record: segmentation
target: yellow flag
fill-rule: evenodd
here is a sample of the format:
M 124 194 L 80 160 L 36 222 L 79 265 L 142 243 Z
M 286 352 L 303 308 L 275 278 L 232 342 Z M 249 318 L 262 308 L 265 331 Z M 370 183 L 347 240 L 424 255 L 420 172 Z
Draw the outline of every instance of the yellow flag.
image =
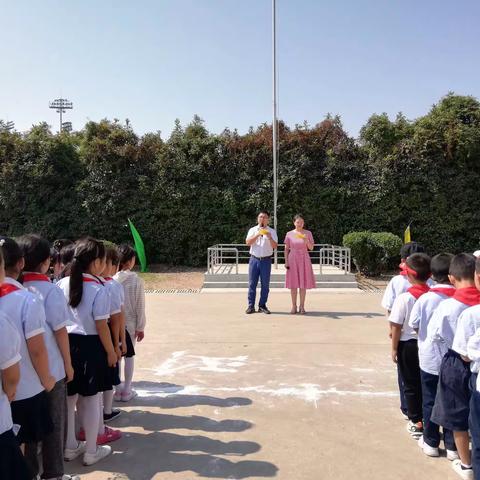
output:
M 404 242 L 405 244 L 411 242 L 411 235 L 410 224 L 409 224 L 406 229 L 404 233 Z

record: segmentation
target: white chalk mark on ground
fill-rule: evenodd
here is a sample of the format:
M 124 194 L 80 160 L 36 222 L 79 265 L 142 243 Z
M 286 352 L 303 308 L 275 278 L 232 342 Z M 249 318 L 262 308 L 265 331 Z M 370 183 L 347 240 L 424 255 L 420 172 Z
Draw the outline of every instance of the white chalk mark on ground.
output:
M 326 389 L 316 384 L 303 384 L 296 386 L 287 386 L 276 388 L 267 387 L 263 385 L 244 387 L 212 387 L 210 388 L 193 385 L 186 386 L 182 389 L 174 392 L 169 392 L 168 388 L 152 389 L 137 389 L 138 397 L 153 397 L 164 398 L 173 394 L 178 395 L 192 395 L 211 394 L 215 392 L 221 392 L 231 394 L 257 393 L 258 394 L 276 397 L 293 397 L 304 401 L 313 403 L 317 408 L 317 402 L 323 398 L 330 397 L 391 398 L 397 397 L 398 393 L 393 391 L 371 391 L 339 390 L 333 387 Z
M 235 373 L 240 368 L 247 364 L 248 356 L 226 357 L 214 357 L 195 355 L 191 355 L 184 351 L 173 352 L 170 358 L 165 361 L 158 367 L 151 369 L 157 376 L 167 377 L 172 376 L 179 372 L 194 371 L 192 370 L 219 373 Z

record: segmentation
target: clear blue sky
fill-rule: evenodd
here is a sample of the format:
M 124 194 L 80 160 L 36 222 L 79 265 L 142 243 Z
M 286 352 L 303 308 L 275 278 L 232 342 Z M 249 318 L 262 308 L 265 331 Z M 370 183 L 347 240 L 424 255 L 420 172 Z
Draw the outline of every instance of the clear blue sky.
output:
M 196 113 L 202 117 L 211 131 L 220 132 L 224 127 L 237 128 L 242 132 L 271 118 L 271 0 L 84 0 L 75 2 L 62 0 L 0 0 L 0 29 L 2 36 L 0 51 L 0 118 L 15 121 L 18 129 L 23 130 L 44 119 L 57 129 L 57 114 L 47 108 L 49 100 L 62 96 L 74 101 L 74 110 L 65 116 L 79 129 L 87 119 L 129 118 L 138 133 L 161 130 L 164 136 L 169 135 L 176 117 L 185 125 Z M 354 136 L 371 114 L 385 112 L 393 116 L 401 110 L 411 119 L 419 116 L 448 91 L 480 97 L 480 66 L 478 49 L 480 44 L 480 2 L 473 0 L 278 0 L 278 28 L 280 115 L 290 126 L 305 121 L 315 124 L 329 112 L 341 115 L 345 128 Z

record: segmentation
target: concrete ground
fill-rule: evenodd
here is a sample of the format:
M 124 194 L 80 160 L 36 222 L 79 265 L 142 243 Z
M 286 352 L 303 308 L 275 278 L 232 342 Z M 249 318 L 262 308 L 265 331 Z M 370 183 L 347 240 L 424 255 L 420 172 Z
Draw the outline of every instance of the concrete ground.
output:
M 136 389 L 140 395 L 130 403 L 119 405 L 125 413 L 111 426 L 122 429 L 124 438 L 112 444 L 114 454 L 94 467 L 84 468 L 78 460 L 67 465 L 69 471 L 81 474 L 84 480 L 131 480 L 211 478 L 220 479 L 252 479 L 273 478 L 294 480 L 343 479 L 395 480 L 419 478 L 455 480 L 456 476 L 445 458 L 426 458 L 405 430 L 406 422 L 400 414 L 395 382 L 396 374 L 390 358 L 385 317 L 379 305 L 380 294 L 354 292 L 314 292 L 307 298 L 309 315 L 291 317 L 288 292 L 272 292 L 269 303 L 273 315 L 244 315 L 245 295 L 241 293 L 213 293 L 182 295 L 147 295 L 148 328 L 144 342 L 137 347 Z

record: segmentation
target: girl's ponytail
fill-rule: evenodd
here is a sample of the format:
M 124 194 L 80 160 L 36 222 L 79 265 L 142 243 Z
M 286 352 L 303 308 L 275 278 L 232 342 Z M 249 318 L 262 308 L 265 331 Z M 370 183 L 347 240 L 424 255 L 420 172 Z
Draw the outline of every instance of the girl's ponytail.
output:
M 80 304 L 83 294 L 83 274 L 86 273 L 91 263 L 97 259 L 105 257 L 105 249 L 102 243 L 90 237 L 88 237 L 78 241 L 75 245 L 74 255 L 69 267 L 70 271 L 70 280 L 69 305 L 74 308 Z

